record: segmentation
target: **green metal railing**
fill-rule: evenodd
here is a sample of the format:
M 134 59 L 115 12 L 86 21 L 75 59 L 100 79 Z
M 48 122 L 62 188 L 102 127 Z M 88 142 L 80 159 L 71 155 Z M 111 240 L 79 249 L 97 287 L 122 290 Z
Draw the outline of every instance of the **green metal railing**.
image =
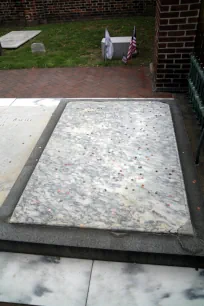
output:
M 204 140 L 204 69 L 199 61 L 195 56 L 196 55 L 191 55 L 191 65 L 188 79 L 189 89 L 189 100 L 192 105 L 193 109 L 195 112 L 198 120 L 202 127 L 202 132 L 197 151 L 196 156 L 196 164 L 200 163 L 199 162 L 200 151 Z

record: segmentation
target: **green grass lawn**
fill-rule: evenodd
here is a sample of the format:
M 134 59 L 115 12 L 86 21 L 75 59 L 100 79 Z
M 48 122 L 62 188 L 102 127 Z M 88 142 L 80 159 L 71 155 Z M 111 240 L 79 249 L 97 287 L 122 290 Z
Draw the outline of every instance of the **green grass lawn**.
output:
M 104 30 L 107 26 L 111 36 L 132 36 L 133 26 L 136 25 L 137 33 L 137 40 L 140 53 L 138 57 L 132 60 L 128 65 L 142 65 L 149 64 L 153 55 L 154 25 L 154 17 L 135 17 L 133 18 L 123 18 L 108 20 L 77 21 L 60 24 L 55 24 L 41 25 L 33 27 L 13 28 L 15 27 L 4 28 L 0 28 L 0 36 L 1 36 L 13 30 L 32 30 L 37 29 L 42 30 L 42 33 L 16 50 L 3 50 L 3 56 L 0 57 L 0 69 L 13 69 L 39 67 L 63 67 L 86 66 L 101 66 L 122 65 L 122 61 L 118 60 L 104 62 L 101 56 L 101 40 L 104 35 Z M 45 45 L 46 53 L 42 55 L 32 55 L 30 45 L 34 42 L 43 42 Z

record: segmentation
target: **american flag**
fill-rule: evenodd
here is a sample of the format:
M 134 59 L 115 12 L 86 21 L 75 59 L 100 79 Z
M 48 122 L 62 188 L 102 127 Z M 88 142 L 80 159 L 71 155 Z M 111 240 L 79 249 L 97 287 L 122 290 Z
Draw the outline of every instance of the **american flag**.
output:
M 127 56 L 123 56 L 122 60 L 126 65 L 129 59 L 130 60 L 132 57 L 135 52 L 136 54 L 137 49 L 136 42 L 136 28 L 134 25 L 133 35 L 131 39 L 131 41 L 129 47 Z

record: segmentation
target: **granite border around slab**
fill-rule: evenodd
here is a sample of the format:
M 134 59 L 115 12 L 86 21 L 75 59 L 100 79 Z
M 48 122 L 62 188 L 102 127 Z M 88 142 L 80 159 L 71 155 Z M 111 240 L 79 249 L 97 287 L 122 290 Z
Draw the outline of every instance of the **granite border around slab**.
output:
M 201 193 L 197 182 L 196 169 L 193 159 L 190 144 L 185 129 L 181 113 L 175 99 L 122 99 L 62 99 L 49 122 L 11 191 L 0 210 L 0 251 L 18 252 L 47 255 L 84 258 L 88 259 L 111 260 L 156 264 L 172 265 L 196 267 L 204 267 L 204 216 L 203 209 L 198 210 L 197 207 L 204 207 Z M 67 103 L 75 101 L 84 101 L 118 101 L 122 100 L 133 101 L 159 101 L 170 105 L 178 147 L 188 200 L 192 223 L 196 234 L 192 236 L 177 234 L 155 234 L 136 232 L 116 232 L 105 230 L 101 230 L 57 227 L 34 225 L 9 224 L 8 221 L 48 141 Z M 41 151 L 38 147 L 42 147 Z

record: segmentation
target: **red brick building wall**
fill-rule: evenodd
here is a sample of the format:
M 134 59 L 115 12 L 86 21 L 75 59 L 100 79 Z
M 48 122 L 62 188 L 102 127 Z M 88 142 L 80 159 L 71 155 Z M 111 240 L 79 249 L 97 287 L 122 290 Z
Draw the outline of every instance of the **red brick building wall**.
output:
M 0 24 L 4 23 L 8 23 L 17 24 L 25 23 L 25 17 L 23 5 L 22 1 L 8 0 L 0 0 Z
M 148 14 L 154 15 L 154 8 L 156 0 L 0 0 L 0 24 L 11 23 L 15 22 L 15 23 L 24 21 L 24 23 L 33 23 L 56 22 L 61 22 L 76 19 L 95 17 L 125 16 Z
M 155 82 L 156 90 L 161 91 L 172 91 L 172 92 L 185 90 L 187 86 L 187 78 L 190 66 L 190 53 L 193 51 L 195 42 L 196 32 L 201 4 L 201 0 L 157 0 L 156 11 L 156 27 L 154 63 L 155 75 Z

